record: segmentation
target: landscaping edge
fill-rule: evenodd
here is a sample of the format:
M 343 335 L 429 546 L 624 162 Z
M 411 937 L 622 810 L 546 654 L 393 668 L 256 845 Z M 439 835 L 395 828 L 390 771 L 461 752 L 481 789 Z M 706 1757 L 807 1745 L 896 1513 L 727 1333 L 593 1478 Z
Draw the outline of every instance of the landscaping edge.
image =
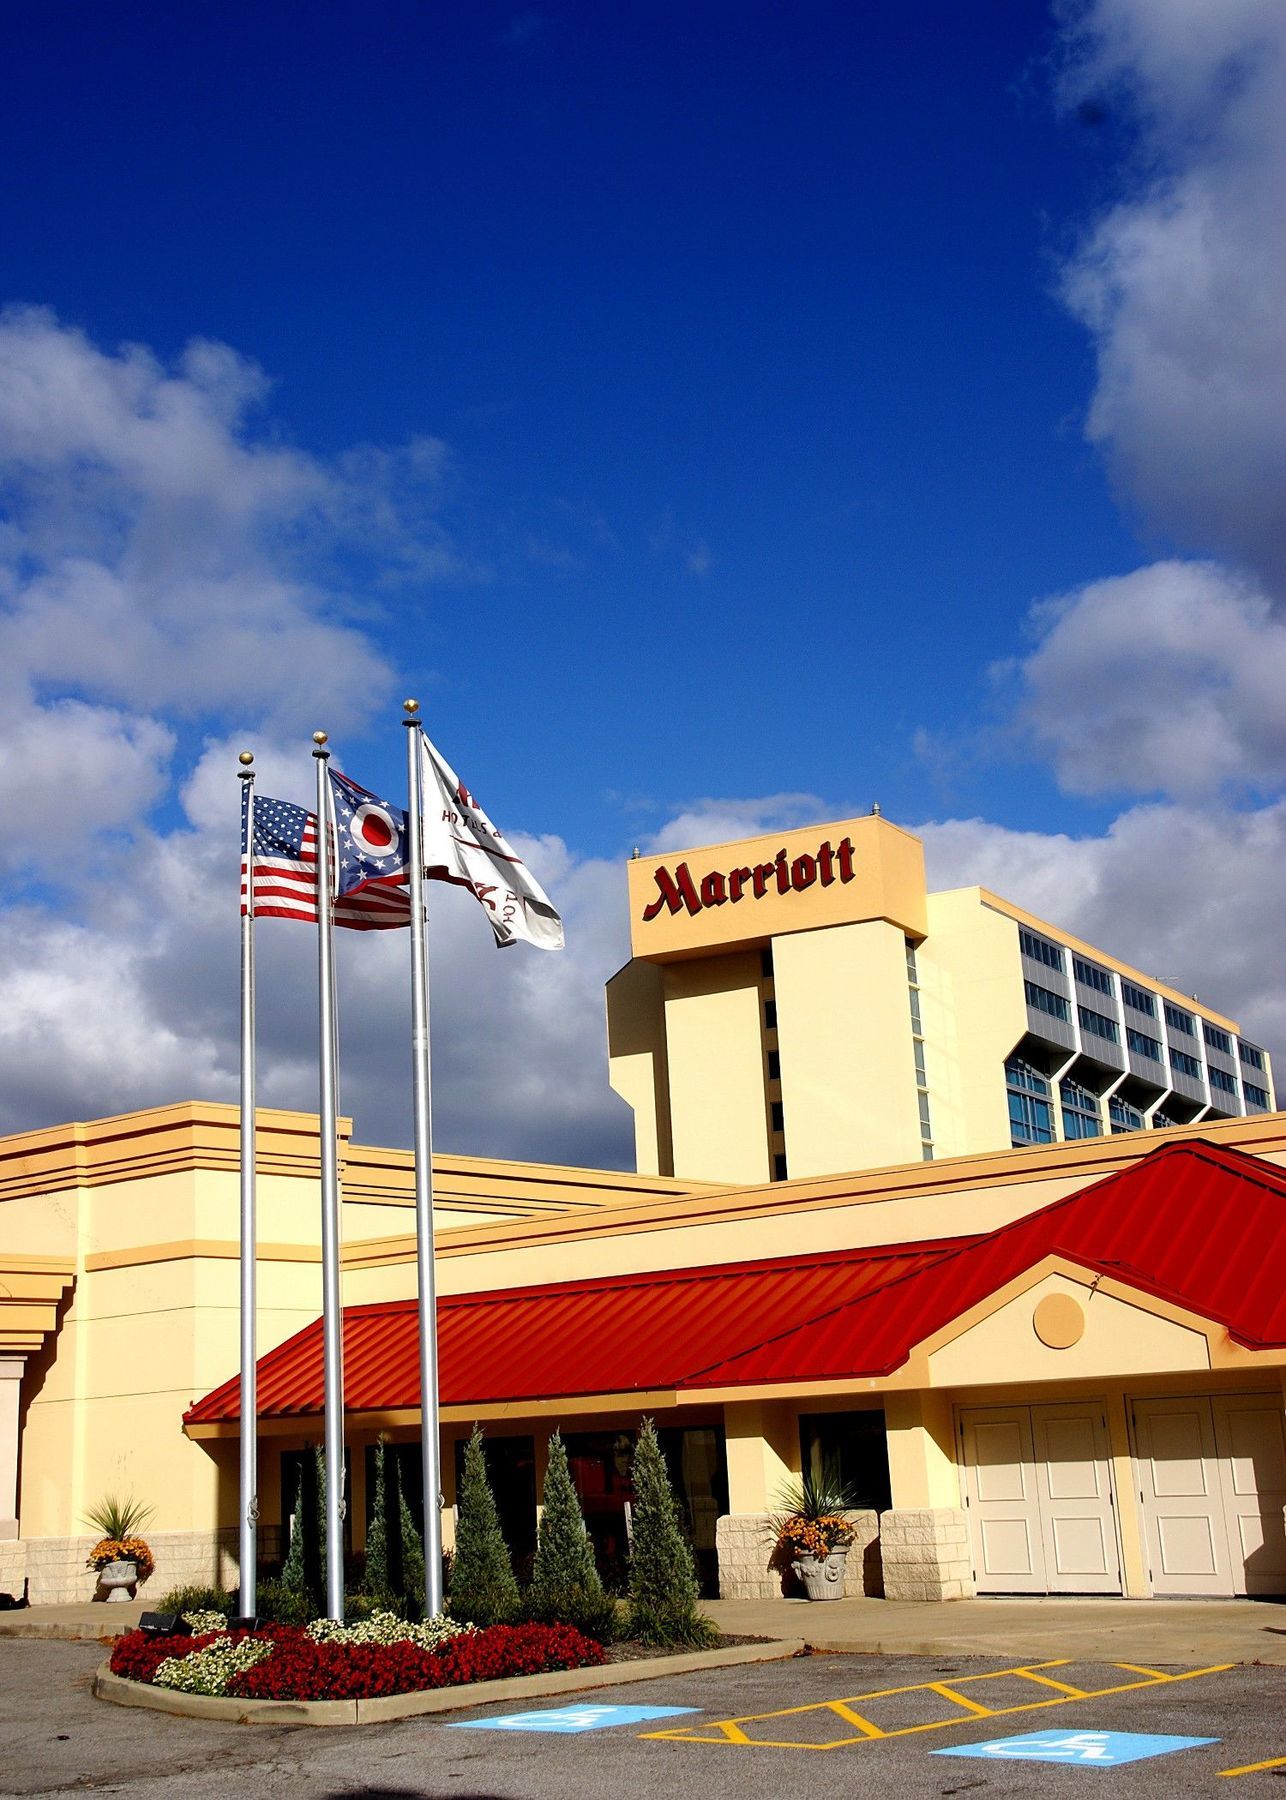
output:
M 620 1685 L 705 1670 L 788 1658 L 804 1652 L 804 1639 L 794 1638 L 569 1670 L 560 1670 L 367 1699 L 306 1701 L 260 1700 L 195 1695 L 163 1688 L 112 1674 L 107 1660 L 98 1667 L 92 1686 L 94 1697 L 111 1703 L 202 1719 L 249 1724 L 339 1726 L 371 1724 L 487 1705 Z

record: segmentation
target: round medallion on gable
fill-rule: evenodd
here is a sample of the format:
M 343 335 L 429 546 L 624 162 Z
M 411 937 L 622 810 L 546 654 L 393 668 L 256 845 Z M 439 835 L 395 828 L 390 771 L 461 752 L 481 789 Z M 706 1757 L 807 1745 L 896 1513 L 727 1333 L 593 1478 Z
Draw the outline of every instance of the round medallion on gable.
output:
M 1035 1307 L 1032 1321 L 1036 1336 L 1048 1348 L 1059 1350 L 1069 1348 L 1079 1342 L 1085 1331 L 1085 1315 L 1079 1302 L 1069 1294 L 1055 1293 L 1044 1296 Z

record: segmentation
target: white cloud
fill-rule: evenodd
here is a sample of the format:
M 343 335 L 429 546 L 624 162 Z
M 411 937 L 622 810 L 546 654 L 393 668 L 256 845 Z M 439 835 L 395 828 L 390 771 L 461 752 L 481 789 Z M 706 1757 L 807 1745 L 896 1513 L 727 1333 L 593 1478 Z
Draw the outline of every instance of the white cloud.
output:
M 1041 642 L 1021 664 L 1023 720 L 1038 750 L 1051 759 L 1063 787 L 1077 793 L 1158 793 L 1187 798 L 1209 795 L 1225 787 L 1274 789 L 1286 775 L 1286 625 L 1273 616 L 1268 597 L 1256 584 L 1214 564 L 1168 561 L 1095 583 L 1035 609 L 1034 618 Z
M 1139 164 L 1128 173 L 1133 192 L 1098 219 L 1065 273 L 1065 296 L 1095 339 L 1099 373 L 1087 425 L 1126 492 L 1180 544 L 1222 551 L 1259 569 L 1279 594 L 1286 567 L 1286 512 L 1281 503 L 1286 456 L 1286 204 L 1286 7 L 1272 0 L 1093 0 L 1076 11 L 1066 89 L 1071 98 L 1106 95 L 1131 109 L 1141 134 Z

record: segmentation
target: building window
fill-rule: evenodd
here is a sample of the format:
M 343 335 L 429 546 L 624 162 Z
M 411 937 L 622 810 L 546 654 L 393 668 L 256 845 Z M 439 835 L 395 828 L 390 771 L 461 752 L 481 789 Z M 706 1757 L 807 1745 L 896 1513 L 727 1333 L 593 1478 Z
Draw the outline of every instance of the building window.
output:
M 1188 1036 L 1196 1036 L 1192 1016 L 1174 1006 L 1169 1002 L 1164 1002 L 1164 1016 L 1167 1023 L 1174 1029 Z
M 1212 1087 L 1220 1090 L 1235 1098 L 1238 1091 L 1236 1079 L 1231 1075 L 1211 1064 L 1208 1069 L 1209 1079 Z
M 787 1165 L 787 1158 L 785 1152 L 776 1152 L 773 1157 L 773 1180 L 778 1181 L 788 1180 Z
M 1064 1137 L 1068 1140 L 1102 1136 L 1102 1123 L 1097 1097 L 1091 1090 L 1072 1080 L 1064 1079 L 1060 1084 L 1061 1105 Z
M 766 1030 L 775 1030 L 777 1026 L 777 1008 L 775 999 L 767 999 L 764 1003 L 764 1022 Z
M 1135 1010 L 1153 1018 L 1157 1016 L 1156 1000 L 1152 994 L 1130 983 L 1122 981 L 1121 986 L 1123 1002 Z
M 915 947 L 908 938 L 905 947 L 917 1097 L 923 1160 L 933 1160 L 933 1144 L 918 977 L 918 968 Z
M 1222 1055 L 1232 1057 L 1232 1044 L 1230 1034 L 1205 1022 L 1203 1028 L 1206 1045 Z
M 1137 1055 L 1159 1062 L 1161 1061 L 1161 1045 L 1157 1039 L 1133 1029 L 1127 1026 L 1126 1037 L 1128 1048 Z
M 770 1081 L 780 1081 L 781 1075 L 780 1050 L 771 1048 L 767 1053 L 767 1073 Z
M 772 979 L 774 972 L 773 950 L 771 946 L 761 949 L 761 976 L 765 979 Z
M 1069 1021 L 1070 1015 L 1069 1002 L 1062 996 L 1034 983 L 1029 980 L 1024 980 L 1024 988 L 1027 1001 L 1029 1006 L 1063 1022 Z
M 1119 1034 L 1116 1022 L 1093 1010 L 1083 1006 L 1078 1006 L 1078 1016 L 1083 1030 L 1093 1035 L 1113 1043 L 1119 1043 Z
M 1054 1142 L 1053 1116 L 1048 1080 L 1042 1072 L 1020 1057 L 1010 1057 L 1005 1066 L 1012 1145 L 1017 1146 Z
M 1166 1129 L 1176 1125 L 1180 1122 L 1176 1117 L 1163 1111 L 1158 1111 L 1153 1114 L 1152 1124 L 1155 1129 Z
M 1242 1063 L 1261 1072 L 1264 1068 L 1263 1052 L 1242 1040 L 1239 1044 L 1239 1053 Z
M 1111 995 L 1113 990 L 1110 973 L 1076 956 L 1073 962 L 1075 977 L 1083 984 L 1107 995 Z
M 1061 973 L 1065 972 L 1063 952 L 1060 948 L 1028 931 L 1020 928 L 1020 945 L 1023 953 L 1033 960 L 1041 963 Z
M 1247 1104 L 1261 1110 L 1269 1110 L 1269 1092 L 1265 1089 L 1247 1081 L 1244 1084 L 1244 1093 Z
M 1142 1130 L 1144 1126 L 1144 1119 L 1140 1110 L 1118 1096 L 1113 1095 L 1109 1101 L 1109 1117 L 1113 1134 Z
M 779 1100 L 771 1102 L 771 1128 L 774 1134 L 780 1134 L 784 1132 L 784 1112 L 783 1103 Z
M 1201 1080 L 1201 1064 L 1198 1058 L 1187 1053 L 1172 1049 L 1170 1054 L 1171 1066 L 1176 1072 L 1180 1072 L 1197 1081 Z

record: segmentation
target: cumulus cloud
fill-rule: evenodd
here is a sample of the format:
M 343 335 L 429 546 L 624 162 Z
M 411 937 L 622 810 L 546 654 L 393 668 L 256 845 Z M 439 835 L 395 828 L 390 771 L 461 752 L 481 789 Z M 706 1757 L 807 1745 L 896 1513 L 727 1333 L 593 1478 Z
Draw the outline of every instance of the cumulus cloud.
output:
M 1098 368 L 1087 428 L 1129 496 L 1180 545 L 1224 552 L 1260 571 L 1280 599 L 1286 574 L 1286 512 L 1281 503 L 1286 458 L 1286 216 L 1286 8 L 1274 0 L 1093 0 L 1072 11 L 1064 89 L 1069 100 L 1107 94 L 1120 101 L 1138 125 L 1139 150 L 1122 199 L 1095 221 L 1065 272 L 1064 297 L 1094 336 Z
M 1161 793 L 1184 798 L 1208 796 L 1227 788 L 1274 790 L 1286 775 L 1286 624 L 1274 616 L 1268 596 L 1259 585 L 1215 564 L 1169 561 L 1089 585 L 1035 609 L 1038 646 L 1021 664 L 1023 721 L 1039 751 L 1050 758 L 1065 789 L 1079 793 Z

